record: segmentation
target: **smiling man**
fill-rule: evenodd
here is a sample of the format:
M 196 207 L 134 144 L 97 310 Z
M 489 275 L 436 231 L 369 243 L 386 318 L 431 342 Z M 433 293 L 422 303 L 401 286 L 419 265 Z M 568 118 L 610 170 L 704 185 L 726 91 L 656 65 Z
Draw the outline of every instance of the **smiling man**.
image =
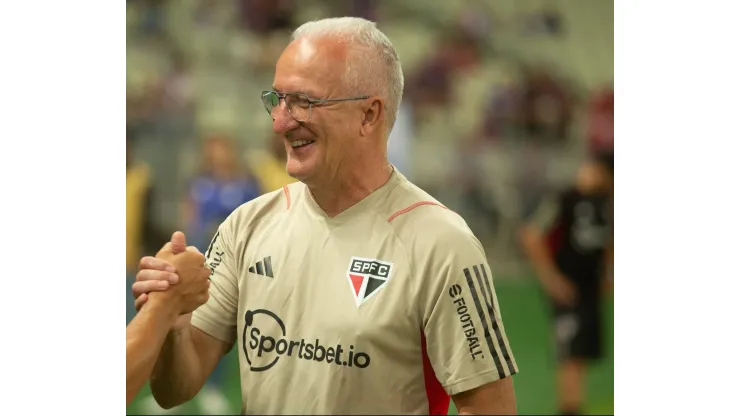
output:
M 260 97 L 273 121 L 274 132 L 282 137 L 287 153 L 286 170 L 299 181 L 241 206 L 221 226 L 206 254 L 212 281 L 208 303 L 177 322 L 164 348 L 150 384 L 159 404 L 170 408 L 193 398 L 221 356 L 236 343 L 240 356 L 243 413 L 254 414 L 446 414 L 451 397 L 461 414 L 514 414 L 516 407 L 511 376 L 518 371 L 504 329 L 490 269 L 484 251 L 464 220 L 404 178 L 387 160 L 387 141 L 398 111 L 404 84 L 400 61 L 390 41 L 371 22 L 357 18 L 334 18 L 307 23 L 296 30 L 293 39 L 277 62 L 273 87 Z M 166 262 L 162 262 L 140 271 L 134 290 L 139 295 L 152 291 Z

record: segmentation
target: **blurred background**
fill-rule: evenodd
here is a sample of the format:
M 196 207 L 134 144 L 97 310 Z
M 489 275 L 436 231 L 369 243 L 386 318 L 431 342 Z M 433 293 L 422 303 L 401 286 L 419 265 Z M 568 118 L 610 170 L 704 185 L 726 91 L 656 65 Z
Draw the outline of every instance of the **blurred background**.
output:
M 515 379 L 519 410 L 523 415 L 556 413 L 555 360 L 547 304 L 517 240 L 517 231 L 542 196 L 571 182 L 580 163 L 592 152 L 613 148 L 613 1 L 605 0 L 127 0 L 127 319 L 133 315 L 129 286 L 140 254 L 154 254 L 176 229 L 185 230 L 190 243 L 205 249 L 217 225 L 237 206 L 292 179 L 285 176 L 283 146 L 273 140 L 270 118 L 261 104 L 260 92 L 271 87 L 275 61 L 288 41 L 291 31 L 305 21 L 334 16 L 358 16 L 374 20 L 395 45 L 403 65 L 406 83 L 401 111 L 389 141 L 389 158 L 405 176 L 464 217 L 487 249 L 511 346 L 522 372 Z M 232 349 L 197 400 L 170 413 L 238 414 L 241 407 L 237 358 Z M 607 358 L 589 370 L 587 411 L 596 414 L 613 413 L 613 302 L 608 299 L 603 318 L 607 334 Z M 162 414 L 145 389 L 127 410 L 131 414 Z

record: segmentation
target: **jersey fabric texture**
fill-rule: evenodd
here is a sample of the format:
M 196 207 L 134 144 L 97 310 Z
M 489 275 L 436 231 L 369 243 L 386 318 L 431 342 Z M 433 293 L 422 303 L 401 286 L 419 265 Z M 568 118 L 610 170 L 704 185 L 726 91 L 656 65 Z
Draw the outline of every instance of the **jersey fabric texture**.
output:
M 192 325 L 223 342 L 238 344 L 244 414 L 447 414 L 450 396 L 514 375 L 518 370 L 507 339 L 493 285 L 493 277 L 482 248 L 462 218 L 444 207 L 396 171 L 384 186 L 332 219 L 326 216 L 303 183 L 293 183 L 241 206 L 221 225 L 205 256 L 212 271 L 209 301 L 193 313 Z
M 557 196 L 546 199 L 534 214 L 533 223 L 543 231 L 549 233 L 551 247 L 557 267 L 565 277 L 575 284 L 579 294 L 577 304 L 571 307 L 552 304 L 556 339 L 556 350 L 559 360 L 574 358 L 583 359 L 599 359 L 603 352 L 603 340 L 600 303 L 600 283 L 604 270 L 603 262 L 607 245 L 611 235 L 611 206 L 606 195 L 596 194 L 586 195 L 574 189 L 570 189 Z

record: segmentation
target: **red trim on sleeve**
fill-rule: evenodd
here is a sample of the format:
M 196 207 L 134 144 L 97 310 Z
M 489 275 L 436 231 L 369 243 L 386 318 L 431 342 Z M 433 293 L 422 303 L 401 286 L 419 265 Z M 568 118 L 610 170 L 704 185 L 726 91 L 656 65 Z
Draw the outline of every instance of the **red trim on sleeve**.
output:
M 424 380 L 428 401 L 430 415 L 447 415 L 450 403 L 450 397 L 446 392 L 436 376 L 427 352 L 426 338 L 422 330 L 421 335 L 421 344 Z
M 449 209 L 446 207 L 436 202 L 430 201 L 422 201 L 413 204 L 403 209 L 396 212 L 390 216 L 387 220 L 387 222 L 390 222 L 399 216 L 407 213 L 420 206 L 427 205 L 433 205 L 438 206 L 445 209 Z
M 291 204 L 290 193 L 289 189 L 287 185 L 285 185 L 284 184 L 283 189 L 286 199 L 286 210 L 289 210 Z

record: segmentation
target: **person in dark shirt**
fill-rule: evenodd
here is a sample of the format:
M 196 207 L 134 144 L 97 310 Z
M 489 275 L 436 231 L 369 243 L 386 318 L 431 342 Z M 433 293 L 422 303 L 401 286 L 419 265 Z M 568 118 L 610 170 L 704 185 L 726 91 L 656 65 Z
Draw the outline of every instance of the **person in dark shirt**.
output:
M 558 378 L 558 394 L 561 414 L 578 414 L 583 402 L 583 384 L 586 363 L 602 357 L 601 297 L 603 281 L 612 260 L 613 244 L 612 198 L 613 178 L 613 154 L 602 154 L 593 157 L 580 167 L 574 186 L 558 194 L 544 198 L 526 223 L 521 232 L 523 246 L 551 302 L 557 343 L 556 348 L 559 363 Z

